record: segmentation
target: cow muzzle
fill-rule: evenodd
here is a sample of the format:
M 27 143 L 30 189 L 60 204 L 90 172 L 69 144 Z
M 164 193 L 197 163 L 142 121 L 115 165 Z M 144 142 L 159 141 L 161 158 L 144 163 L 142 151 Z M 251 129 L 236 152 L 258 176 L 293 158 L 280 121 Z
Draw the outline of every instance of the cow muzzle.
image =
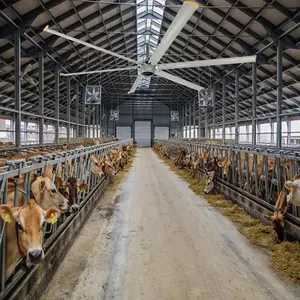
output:
M 76 204 L 75 204 L 71 206 L 70 211 L 71 213 L 75 214 L 79 212 L 79 206 Z
M 28 251 L 27 259 L 28 263 L 36 265 L 34 264 L 36 264 L 40 263 L 44 258 L 44 252 L 42 248 L 33 248 Z

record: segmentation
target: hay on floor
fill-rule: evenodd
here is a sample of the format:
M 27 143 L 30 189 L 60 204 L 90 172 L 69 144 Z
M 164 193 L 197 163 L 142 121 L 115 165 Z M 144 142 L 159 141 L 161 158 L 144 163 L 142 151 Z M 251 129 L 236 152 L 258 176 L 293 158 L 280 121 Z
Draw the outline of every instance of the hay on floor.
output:
M 194 193 L 203 197 L 214 207 L 220 211 L 227 217 L 234 222 L 238 223 L 238 228 L 239 232 L 246 236 L 250 243 L 265 249 L 270 253 L 273 267 L 278 271 L 294 282 L 300 284 L 300 242 L 284 242 L 278 245 L 276 234 L 271 226 L 266 226 L 261 224 L 260 220 L 254 219 L 245 212 L 244 209 L 235 204 L 230 200 L 225 200 L 224 195 L 218 194 L 207 195 L 203 192 L 205 185 L 205 180 L 193 178 L 191 176 L 187 171 L 178 169 L 174 164 L 172 160 L 165 157 L 161 157 L 159 153 L 155 151 L 160 158 L 169 166 L 171 170 L 188 183 L 190 188 Z

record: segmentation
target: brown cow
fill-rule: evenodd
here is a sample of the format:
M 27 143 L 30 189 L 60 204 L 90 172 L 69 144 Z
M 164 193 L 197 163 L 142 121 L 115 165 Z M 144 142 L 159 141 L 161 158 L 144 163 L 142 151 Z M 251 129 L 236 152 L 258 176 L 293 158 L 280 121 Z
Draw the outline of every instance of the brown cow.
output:
M 22 206 L 18 207 L 14 207 L 7 205 L 0 205 L 0 215 L 3 220 L 8 223 L 6 229 L 7 236 L 6 239 L 6 280 L 12 275 L 20 258 L 26 259 L 26 263 L 28 267 L 33 264 L 38 264 L 44 259 L 44 252 L 42 248 L 44 230 L 44 223 L 55 223 L 61 214 L 60 210 L 54 207 L 49 208 L 48 210 L 44 210 L 39 206 L 35 200 L 31 199 Z

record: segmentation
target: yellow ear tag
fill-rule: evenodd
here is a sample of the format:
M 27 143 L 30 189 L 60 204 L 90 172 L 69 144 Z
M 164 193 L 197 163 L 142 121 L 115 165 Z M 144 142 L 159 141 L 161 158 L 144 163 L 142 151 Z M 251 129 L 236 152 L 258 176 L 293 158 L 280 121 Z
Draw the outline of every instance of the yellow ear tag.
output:
M 102 162 L 102 166 L 105 166 L 105 164 L 106 163 Z
M 9 223 L 13 221 L 13 220 L 10 214 L 8 212 L 5 216 L 5 222 Z
M 51 223 L 54 224 L 58 221 L 57 220 L 56 216 L 52 213 L 51 216 Z
M 293 186 L 290 188 L 290 192 L 293 192 L 294 191 L 294 187 Z

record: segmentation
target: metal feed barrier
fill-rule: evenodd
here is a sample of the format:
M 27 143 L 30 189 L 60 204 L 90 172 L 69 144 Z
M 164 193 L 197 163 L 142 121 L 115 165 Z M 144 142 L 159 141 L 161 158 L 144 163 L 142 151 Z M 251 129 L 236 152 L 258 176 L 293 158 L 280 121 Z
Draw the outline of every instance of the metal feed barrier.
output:
M 224 157 L 230 160 L 231 168 L 230 174 L 225 178 L 222 171 L 222 168 L 218 167 L 217 177 L 217 181 L 227 188 L 233 190 L 239 194 L 255 202 L 260 206 L 270 212 L 274 211 L 276 201 L 284 182 L 292 179 L 295 175 L 300 173 L 300 153 L 289 150 L 263 149 L 257 148 L 253 149 L 239 146 L 219 146 L 194 142 L 187 142 L 180 140 L 155 140 L 154 143 L 160 143 L 167 147 L 170 153 L 173 157 L 177 155 L 179 149 L 183 149 L 189 154 L 194 153 L 196 160 L 200 155 L 207 151 L 209 158 L 218 157 L 221 161 Z M 298 227 L 300 227 L 300 208 L 293 205 L 286 219 L 290 221 Z M 262 174 L 258 177 L 258 156 L 262 157 Z M 274 167 L 269 172 L 268 161 L 269 157 L 274 157 Z M 200 164 L 199 171 L 204 173 L 204 166 Z M 244 163 L 242 166 L 242 154 L 244 157 Z M 251 154 L 253 159 L 249 160 Z M 252 169 L 251 175 L 249 170 Z
M 0 177 L 1 197 L 0 204 L 6 204 L 8 193 L 8 178 L 14 178 L 15 182 L 15 206 L 18 206 L 19 200 L 20 189 L 17 183 L 24 174 L 25 178 L 24 186 L 25 202 L 30 198 L 30 176 L 31 172 L 36 172 L 38 176 L 42 174 L 46 166 L 51 165 L 54 171 L 53 183 L 59 169 L 62 170 L 62 178 L 64 181 L 68 179 L 69 175 L 76 177 L 80 183 L 84 182 L 88 184 L 88 188 L 79 195 L 80 203 L 80 208 L 79 213 L 82 208 L 95 192 L 107 181 L 91 173 L 91 163 L 90 154 L 97 154 L 101 157 L 108 153 L 110 149 L 119 147 L 132 141 L 131 139 L 115 142 L 107 143 L 76 150 L 77 149 L 41 156 L 31 157 L 29 160 L 7 161 L 6 166 L 1 169 Z M 6 299 L 22 282 L 25 276 L 29 276 L 31 270 L 23 271 L 21 262 L 19 263 L 13 276 L 6 282 L 5 278 L 6 262 L 6 223 L 0 220 L 0 256 L 1 260 L 0 283 L 0 300 Z M 44 242 L 45 256 L 51 244 L 61 237 L 60 234 L 68 227 L 74 225 L 73 220 L 76 215 L 62 215 L 56 224 L 50 224 L 46 229 L 44 235 Z M 68 170 L 68 160 L 72 160 L 72 169 Z

